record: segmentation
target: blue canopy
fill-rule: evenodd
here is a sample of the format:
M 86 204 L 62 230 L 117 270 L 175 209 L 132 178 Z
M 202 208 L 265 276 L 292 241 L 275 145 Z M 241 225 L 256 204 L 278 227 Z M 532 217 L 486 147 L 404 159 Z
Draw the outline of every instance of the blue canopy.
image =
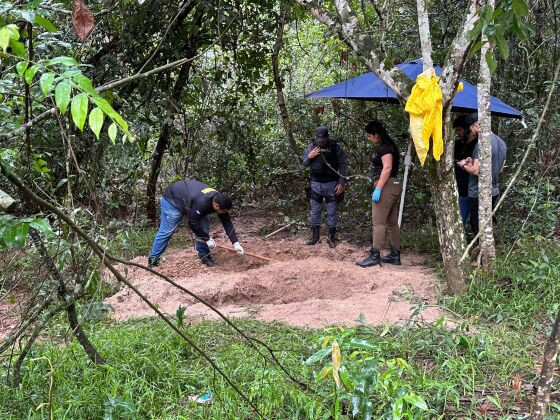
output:
M 370 72 L 362 75 L 306 95 L 307 98 L 318 98 L 322 97 L 356 99 L 392 103 L 399 103 L 398 99 L 395 93 L 386 86 L 383 81 L 374 74 Z M 452 111 L 469 113 L 477 111 L 477 88 L 468 82 L 462 81 L 463 85 L 463 91 L 457 93 L 452 102 Z M 516 118 L 523 118 L 523 113 L 494 97 L 490 98 L 490 110 L 493 115 L 498 116 Z M 397 66 L 410 78 L 415 81 L 417 76 L 423 71 L 423 64 L 422 60 L 417 60 L 402 63 Z M 442 68 L 438 66 L 434 66 L 435 71 L 438 76 L 442 73 Z

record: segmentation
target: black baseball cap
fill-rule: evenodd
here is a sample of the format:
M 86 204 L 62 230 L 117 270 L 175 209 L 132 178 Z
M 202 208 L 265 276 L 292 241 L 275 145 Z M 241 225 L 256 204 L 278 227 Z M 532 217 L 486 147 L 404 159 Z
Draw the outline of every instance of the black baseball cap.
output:
M 328 128 L 325 126 L 320 126 L 318 127 L 317 127 L 315 136 L 317 141 L 327 140 L 329 139 L 329 135 Z

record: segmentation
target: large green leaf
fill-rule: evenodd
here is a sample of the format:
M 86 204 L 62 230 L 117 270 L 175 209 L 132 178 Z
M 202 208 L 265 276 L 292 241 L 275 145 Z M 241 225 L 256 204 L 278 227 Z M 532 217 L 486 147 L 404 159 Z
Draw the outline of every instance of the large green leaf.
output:
M 11 32 L 10 28 L 6 27 L 4 27 L 0 29 L 0 47 L 5 53 L 7 49 L 10 41 L 10 36 Z
M 348 347 L 353 348 L 359 348 L 369 350 L 377 350 L 379 346 L 376 346 L 367 341 L 354 338 L 348 342 Z
M 509 56 L 509 46 L 507 41 L 502 34 L 497 34 L 495 38 L 496 41 L 501 55 L 504 60 L 507 60 Z
M 16 70 L 19 76 L 23 76 L 28 66 L 28 61 L 21 61 L 16 64 Z
M 489 50 L 489 51 L 486 52 L 485 57 L 487 63 L 490 71 L 490 73 L 494 73 L 497 67 L 497 63 L 494 57 L 494 56 L 493 52 Z
M 57 84 L 55 91 L 55 102 L 61 113 L 63 114 L 66 112 L 70 98 L 72 87 L 71 82 L 64 80 Z
M 109 102 L 99 95 L 92 96 L 92 98 L 96 105 L 103 110 L 107 116 L 111 118 L 123 131 L 129 138 L 133 138 L 132 137 L 128 129 L 128 124 L 124 120 L 112 107 Z
M 24 45 L 20 42 L 12 38 L 9 42 L 9 45 L 15 55 L 21 58 L 25 58 L 26 54 L 26 50 Z
M 39 15 L 35 15 L 35 22 L 50 32 L 57 32 L 57 29 L 53 23 L 47 19 Z
M 404 396 L 404 400 L 410 404 L 422 410 L 428 410 L 428 407 L 425 401 L 419 396 L 413 393 L 409 393 Z
M 307 364 L 311 364 L 316 362 L 322 359 L 331 353 L 332 349 L 331 347 L 327 347 L 329 348 L 322 349 L 318 351 L 308 358 L 305 362 Z
M 82 131 L 86 120 L 88 108 L 89 99 L 87 94 L 82 92 L 75 96 L 72 101 L 71 106 L 71 112 L 73 120 L 77 127 Z
M 529 11 L 528 6 L 525 0 L 513 0 L 512 5 L 514 13 L 521 16 L 525 16 L 527 15 Z
M 97 139 L 99 139 L 100 132 L 103 125 L 104 118 L 104 114 L 102 110 L 98 107 L 96 107 L 90 112 L 89 117 L 89 125 L 91 129 L 94 133 Z
M 18 246 L 23 247 L 25 244 L 29 229 L 29 224 L 27 223 L 23 223 L 18 226 L 16 231 L 15 242 Z
M 48 65 L 52 65 L 59 64 L 70 67 L 72 66 L 76 66 L 79 64 L 78 63 L 74 58 L 66 56 L 60 56 L 52 59 L 48 61 Z
M 78 71 L 72 74 L 72 78 L 77 85 L 85 92 L 91 95 L 92 96 L 97 96 L 98 94 L 93 87 L 91 80 L 81 73 L 81 72 Z
M 113 123 L 109 126 L 108 130 L 108 134 L 111 141 L 112 141 L 114 145 L 116 141 L 117 130 L 117 127 L 115 123 Z
M 47 219 L 41 218 L 34 218 L 30 223 L 30 227 L 35 229 L 42 233 L 49 232 L 53 231 Z
M 13 244 L 16 237 L 17 231 L 17 226 L 13 225 L 11 226 L 6 228 L 3 233 L 3 240 L 5 244 L 7 247 L 11 247 Z
M 25 71 L 25 75 L 24 77 L 27 84 L 31 84 L 35 75 L 41 66 L 38 64 L 36 64 L 34 65 Z
M 45 96 L 47 96 L 51 90 L 54 82 L 55 76 L 53 73 L 43 73 L 39 81 L 40 88 L 42 92 Z

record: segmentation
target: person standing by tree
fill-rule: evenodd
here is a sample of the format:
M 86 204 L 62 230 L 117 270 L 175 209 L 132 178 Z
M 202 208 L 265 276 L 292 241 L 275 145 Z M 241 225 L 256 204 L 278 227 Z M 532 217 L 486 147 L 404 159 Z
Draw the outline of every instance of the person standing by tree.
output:
M 228 212 L 232 207 L 232 200 L 225 194 L 220 192 L 197 180 L 188 179 L 175 182 L 166 188 L 160 200 L 161 205 L 160 226 L 154 240 L 152 248 L 148 258 L 148 267 L 159 266 L 161 255 L 165 250 L 170 239 L 184 215 L 187 215 L 189 228 L 196 234 L 195 247 L 202 262 L 209 267 L 216 266 L 210 255 L 210 248 L 215 248 L 216 244 L 209 234 L 209 221 L 207 216 L 212 213 L 217 213 L 228 237 L 239 254 L 243 255 L 244 250 L 239 242 Z
M 365 128 L 367 138 L 375 147 L 375 153 L 373 157 L 373 171 L 375 188 L 372 194 L 373 244 L 368 257 L 355 263 L 364 268 L 379 264 L 382 262 L 401 266 L 400 255 L 400 229 L 398 223 L 398 205 L 402 187 L 400 182 L 396 177 L 398 172 L 400 157 L 398 148 L 381 123 L 377 121 L 370 121 Z M 385 233 L 387 226 L 390 232 L 391 252 L 386 256 L 381 258 L 380 253 Z
M 302 161 L 303 166 L 310 168 L 311 185 L 310 198 L 310 223 L 313 234 L 306 245 L 314 245 L 320 241 L 320 229 L 322 218 L 322 201 L 326 202 L 329 247 L 333 248 L 337 245 L 336 230 L 338 225 L 337 208 L 343 198 L 343 194 L 347 181 L 347 167 L 345 155 L 340 144 L 330 138 L 327 127 L 319 126 L 316 130 L 315 141 L 309 144 L 304 153 Z
M 473 151 L 478 141 L 478 137 L 469 139 L 467 135 L 469 131 L 466 121 L 467 115 L 459 115 L 453 122 L 453 126 L 456 136 L 454 148 L 454 158 L 456 162 L 472 156 Z M 468 195 L 469 173 L 459 166 L 455 166 L 455 172 L 459 197 L 459 206 L 463 225 L 466 226 L 469 219 L 469 200 Z
M 479 188 L 478 184 L 479 166 L 480 162 L 479 157 L 479 144 L 477 143 L 473 150 L 472 156 L 461 160 L 456 164 L 469 173 L 468 195 L 469 199 L 470 224 L 471 230 L 474 235 L 478 234 L 479 229 L 478 206 Z M 504 166 L 507 154 L 507 147 L 504 141 L 492 132 L 492 208 L 494 208 L 499 195 L 499 175 Z M 469 142 L 473 141 L 478 138 L 480 127 L 477 113 L 467 115 L 466 123 L 469 128 L 467 138 Z

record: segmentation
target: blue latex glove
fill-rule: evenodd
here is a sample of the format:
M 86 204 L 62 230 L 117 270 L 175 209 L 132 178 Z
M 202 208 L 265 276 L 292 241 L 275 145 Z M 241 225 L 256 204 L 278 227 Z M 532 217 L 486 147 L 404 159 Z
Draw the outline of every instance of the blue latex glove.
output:
M 371 200 L 374 202 L 378 202 L 380 201 L 382 189 L 376 187 L 372 194 L 372 196 Z

